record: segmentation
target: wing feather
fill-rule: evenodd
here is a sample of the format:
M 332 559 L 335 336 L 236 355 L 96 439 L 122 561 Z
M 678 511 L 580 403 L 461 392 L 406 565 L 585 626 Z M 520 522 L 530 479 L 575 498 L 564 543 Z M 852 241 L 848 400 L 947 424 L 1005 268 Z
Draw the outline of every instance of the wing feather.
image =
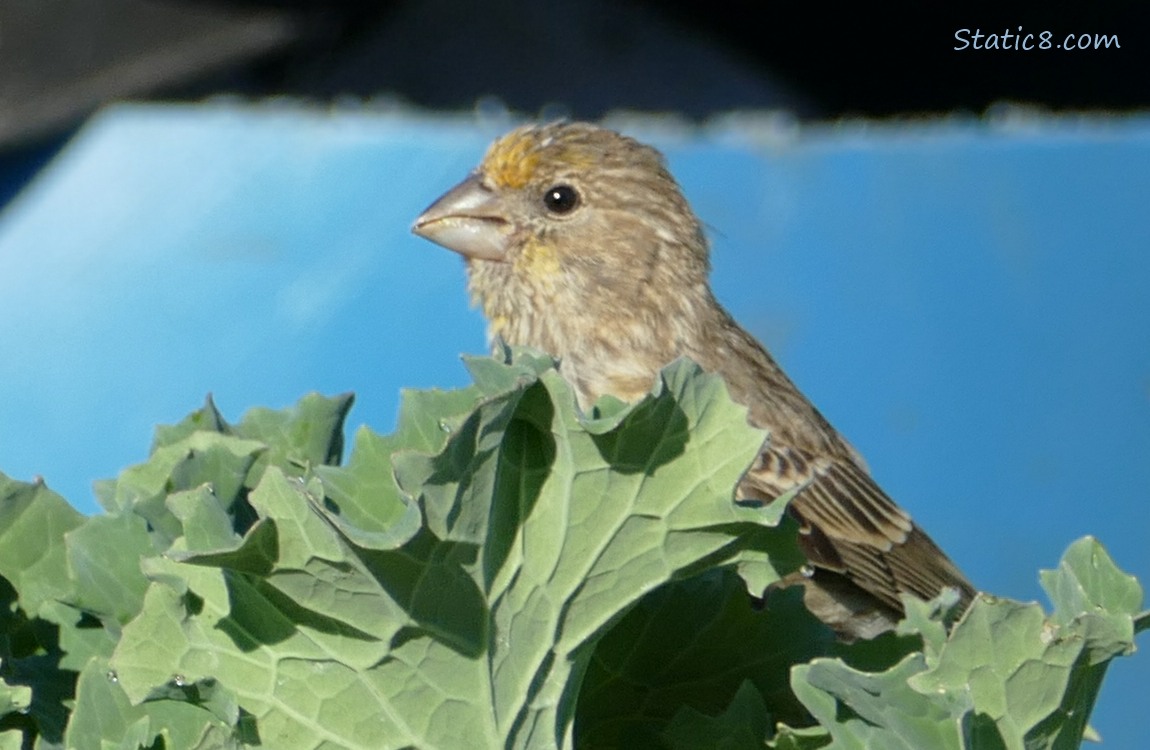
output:
M 789 447 L 766 445 L 762 456 L 743 479 L 744 494 L 762 497 L 776 497 L 795 488 L 801 487 L 788 509 L 800 523 L 801 543 L 812 565 L 841 574 L 897 612 L 903 610 L 898 593 L 907 592 L 926 600 L 935 597 L 946 587 L 957 587 L 964 602 L 972 599 L 975 590 L 957 568 L 926 535 L 915 526 L 909 515 L 894 503 L 862 468 L 846 457 L 840 459 L 803 454 Z

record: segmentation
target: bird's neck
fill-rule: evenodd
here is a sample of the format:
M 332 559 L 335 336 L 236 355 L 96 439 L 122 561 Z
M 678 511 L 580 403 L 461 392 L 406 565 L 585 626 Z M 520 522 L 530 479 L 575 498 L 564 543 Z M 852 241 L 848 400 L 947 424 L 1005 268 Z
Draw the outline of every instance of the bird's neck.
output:
M 550 285 L 533 278 L 528 280 L 513 273 L 506 263 L 474 262 L 468 265 L 473 301 L 480 307 L 489 322 L 489 334 L 510 344 L 538 348 L 560 359 L 560 370 L 574 386 L 584 407 L 606 393 L 629 401 L 648 393 L 660 368 L 679 357 L 697 352 L 712 310 L 717 308 L 705 281 L 671 297 L 660 296 L 661 290 L 651 285 L 639 285 L 628 294 L 602 289 L 573 289 L 564 284 Z

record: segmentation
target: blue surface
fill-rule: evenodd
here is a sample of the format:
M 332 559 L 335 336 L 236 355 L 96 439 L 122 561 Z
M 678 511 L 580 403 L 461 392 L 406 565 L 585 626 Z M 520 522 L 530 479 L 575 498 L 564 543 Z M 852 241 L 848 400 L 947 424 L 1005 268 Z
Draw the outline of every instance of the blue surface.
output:
M 641 124 L 629 131 L 661 146 L 699 214 L 713 231 L 716 293 L 776 354 L 795 380 L 865 455 L 878 478 L 982 588 L 1017 598 L 1041 598 L 1035 571 L 1053 566 L 1068 543 L 1087 532 L 1099 536 L 1121 566 L 1150 583 L 1150 119 L 1092 121 L 1040 120 L 996 126 L 977 123 L 803 130 L 798 136 L 746 121 L 696 131 Z M 460 259 L 407 233 L 414 216 L 476 163 L 488 141 L 507 126 L 377 113 L 262 108 L 137 106 L 113 109 L 96 118 L 0 217 L 0 470 L 23 479 L 39 474 L 85 512 L 95 510 L 89 484 L 145 457 L 154 424 L 179 420 L 211 391 L 229 419 L 254 405 L 286 406 L 309 390 L 358 393 L 351 421 L 390 431 L 400 387 L 461 386 L 467 379 L 457 355 L 485 349 L 482 320 L 468 308 Z M 1093 722 L 1112 748 L 1142 744 L 1141 716 L 1150 711 L 1150 656 L 1116 663 Z

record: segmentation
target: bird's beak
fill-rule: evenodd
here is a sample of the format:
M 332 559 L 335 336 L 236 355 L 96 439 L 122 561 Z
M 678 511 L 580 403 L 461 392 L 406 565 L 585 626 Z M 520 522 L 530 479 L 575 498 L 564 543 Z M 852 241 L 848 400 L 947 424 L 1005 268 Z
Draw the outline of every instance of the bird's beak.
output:
M 412 228 L 413 233 L 469 258 L 499 261 L 504 259 L 511 229 L 498 196 L 484 184 L 479 173 L 473 173 L 438 199 L 417 218 Z

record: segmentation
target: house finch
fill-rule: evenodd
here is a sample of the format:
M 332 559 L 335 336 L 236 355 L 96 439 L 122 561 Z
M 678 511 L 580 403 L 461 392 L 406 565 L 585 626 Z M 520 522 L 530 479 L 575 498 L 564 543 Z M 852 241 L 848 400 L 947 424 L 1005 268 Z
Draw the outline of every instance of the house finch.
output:
M 552 353 L 585 409 L 606 393 L 630 402 L 648 393 L 661 367 L 683 355 L 724 378 L 733 399 L 749 408 L 748 421 L 770 432 L 762 453 L 740 482 L 739 496 L 767 501 L 800 486 L 788 509 L 800 526 L 800 544 L 811 565 L 792 579 L 803 584 L 805 605 L 817 616 L 846 637 L 869 637 L 892 627 L 903 613 L 900 592 L 930 600 L 946 587 L 956 588 L 965 607 L 975 592 L 963 574 L 870 477 L 859 456 L 792 383 L 765 349 L 716 302 L 709 285 L 709 249 L 702 227 L 657 150 L 607 129 L 579 122 L 520 127 L 495 142 L 475 171 L 417 218 L 412 231 L 465 257 L 472 298 L 488 318 L 491 333 L 511 344 L 531 346 Z

